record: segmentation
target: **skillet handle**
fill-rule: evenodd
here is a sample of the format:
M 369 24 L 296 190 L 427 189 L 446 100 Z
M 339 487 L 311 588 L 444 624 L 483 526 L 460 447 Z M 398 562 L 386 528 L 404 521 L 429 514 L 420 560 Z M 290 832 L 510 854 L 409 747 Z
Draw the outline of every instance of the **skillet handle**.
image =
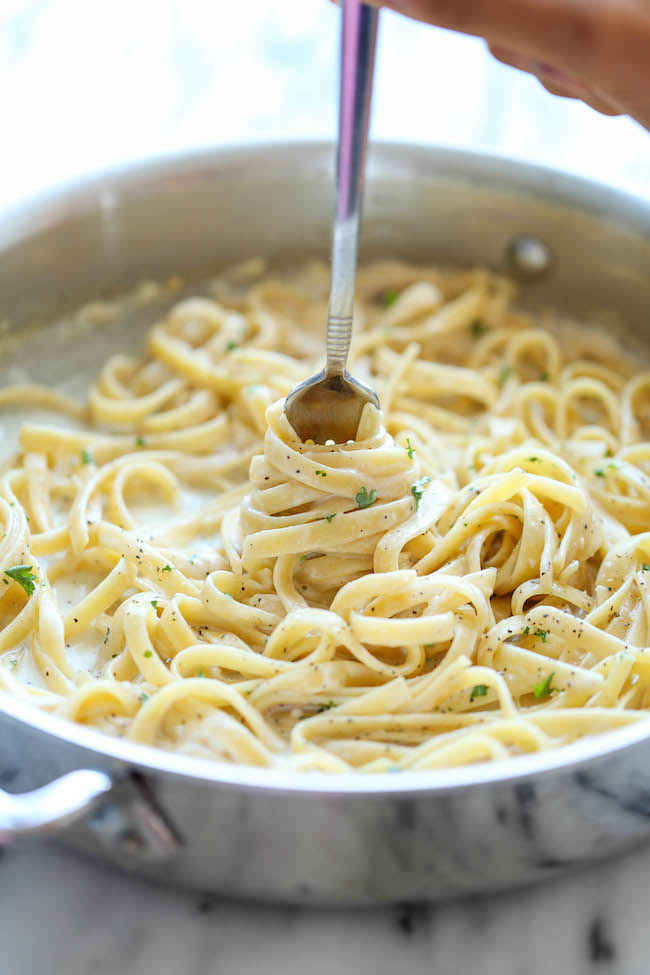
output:
M 33 791 L 20 794 L 11 794 L 0 790 L 0 846 L 5 846 L 15 838 L 27 834 L 41 834 L 56 831 L 80 818 L 97 807 L 101 800 L 111 791 L 113 784 L 107 774 L 94 770 L 77 770 Z

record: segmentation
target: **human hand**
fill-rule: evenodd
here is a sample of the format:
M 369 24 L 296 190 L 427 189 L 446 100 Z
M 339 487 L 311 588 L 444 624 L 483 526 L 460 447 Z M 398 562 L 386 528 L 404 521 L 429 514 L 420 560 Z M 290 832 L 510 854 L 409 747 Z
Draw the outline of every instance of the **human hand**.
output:
M 554 94 L 582 100 L 598 111 L 608 115 L 628 114 L 650 130 L 650 0 L 368 0 L 376 6 L 389 8 L 421 21 L 484 38 L 494 56 L 500 61 L 535 75 L 547 90 Z

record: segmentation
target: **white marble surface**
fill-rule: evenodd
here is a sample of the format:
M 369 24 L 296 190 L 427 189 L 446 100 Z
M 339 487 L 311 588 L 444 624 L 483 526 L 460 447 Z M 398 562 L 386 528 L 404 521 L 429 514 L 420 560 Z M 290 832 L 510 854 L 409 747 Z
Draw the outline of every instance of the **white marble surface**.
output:
M 54 847 L 6 854 L 0 863 L 0 970 L 7 975 L 236 975 L 258 975 L 262 972 L 286 975 L 463 975 L 479 971 L 487 975 L 647 975 L 650 968 L 650 933 L 647 925 L 650 848 L 554 883 L 522 891 L 425 908 L 390 908 L 372 911 L 329 912 L 238 904 L 202 895 L 167 890 L 127 878 Z
M 259 972 L 374 975 L 484 972 L 488 975 L 580 975 L 587 972 L 644 975 L 650 970 L 650 929 L 647 923 L 650 849 L 544 887 L 429 909 L 339 913 L 263 908 L 160 889 L 121 876 L 54 847 L 36 846 L 27 852 L 9 852 L 0 861 L 0 971 L 9 975 L 167 975 L 246 975 Z M 323 0 L 182 0 L 0 0 L 0 82 L 3 149 L 0 208 L 41 187 L 108 165 L 190 147 L 263 138 L 330 136 L 334 129 L 335 11 Z M 388 14 L 383 25 L 374 126 L 374 136 L 474 147 L 554 165 L 650 195 L 650 138 L 629 120 L 605 120 L 580 105 L 550 98 L 533 80 L 491 62 L 480 42 L 425 29 Z

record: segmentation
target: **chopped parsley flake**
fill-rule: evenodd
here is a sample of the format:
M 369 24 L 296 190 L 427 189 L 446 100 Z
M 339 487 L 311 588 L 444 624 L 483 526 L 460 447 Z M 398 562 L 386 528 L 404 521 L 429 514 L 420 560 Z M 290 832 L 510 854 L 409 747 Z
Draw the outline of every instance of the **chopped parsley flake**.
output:
M 367 508 L 376 502 L 377 498 L 377 493 L 375 489 L 368 490 L 364 485 L 355 496 L 356 503 L 359 508 Z
M 486 696 L 488 691 L 488 686 L 484 684 L 480 684 L 474 686 L 471 693 L 471 698 Z
M 550 380 L 550 374 L 546 371 L 545 371 L 541 374 L 540 379 L 540 381 L 545 382 L 551 381 Z
M 525 635 L 529 635 L 530 633 L 530 628 L 528 625 L 524 628 L 523 633 Z
M 104 645 L 106 645 L 108 641 L 110 633 L 110 627 L 107 627 L 106 630 L 105 636 L 103 641 Z
M 388 308 L 395 304 L 399 296 L 398 290 L 393 289 L 389 289 L 384 292 L 381 298 L 381 301 L 384 307 Z
M 143 704 L 149 699 L 149 695 L 145 694 L 147 693 L 142 693 L 139 698 L 139 699 Z
M 336 513 L 332 513 L 325 516 L 326 521 L 329 523 L 336 517 Z
M 145 658 L 149 658 L 153 655 L 151 650 L 148 650 L 144 652 L 144 656 Z
M 488 331 L 488 327 L 485 322 L 480 319 L 476 319 L 470 326 L 470 332 L 473 337 L 477 338 L 482 336 Z
M 405 449 L 408 455 L 409 459 L 413 459 L 414 454 L 416 449 L 411 445 L 410 438 L 407 438 L 406 442 L 407 446 L 406 445 Z
M 643 571 L 650 571 L 650 564 L 647 563 L 643 563 L 642 568 Z
M 163 572 L 170 572 L 172 571 L 172 567 L 170 565 L 166 565 L 160 570 Z
M 156 608 L 157 606 L 157 600 L 151 600 L 151 603 L 152 607 Z
M 548 677 L 533 686 L 533 693 L 536 699 L 541 699 L 558 690 L 551 687 L 551 682 L 556 672 L 551 672 Z
M 143 448 L 146 446 L 146 441 L 144 437 L 140 435 L 139 434 L 136 438 L 135 442 L 138 447 Z
M 199 669 L 197 673 L 197 677 L 201 678 L 205 678 L 206 677 L 205 672 L 201 669 Z
M 431 478 L 427 476 L 420 479 L 414 484 L 411 487 L 411 493 L 415 499 L 416 511 L 423 495 L 423 487 L 430 482 Z
M 596 476 L 604 478 L 605 476 L 605 472 L 602 468 L 598 468 L 593 471 Z
M 541 638 L 542 642 L 545 643 L 549 634 L 550 630 L 545 630 L 538 627 L 533 632 L 533 636 Z
M 506 383 L 508 379 L 512 373 L 512 367 L 509 365 L 505 365 L 501 370 L 498 380 L 498 384 L 500 389 L 502 389 Z
M 227 342 L 226 347 L 226 352 L 230 352 L 238 348 L 239 348 L 239 344 L 236 342 L 231 340 Z
M 299 720 L 303 720 L 324 712 L 336 706 L 336 702 L 330 700 L 330 701 L 322 703 L 318 703 L 314 705 L 315 711 L 313 712 L 307 712 L 302 714 Z
M 84 465 L 93 463 L 93 457 L 91 453 L 87 449 L 83 449 L 81 453 L 81 460 Z
M 536 456 L 532 456 L 528 458 L 529 462 L 536 463 L 541 463 L 542 459 Z
M 35 582 L 38 581 L 36 576 L 33 571 L 33 567 L 29 565 L 19 565 L 5 570 L 5 575 L 17 582 L 23 589 L 27 595 L 32 595 L 35 589 Z
M 327 472 L 322 470 L 316 470 L 315 472 L 316 476 L 326 477 L 327 476 Z

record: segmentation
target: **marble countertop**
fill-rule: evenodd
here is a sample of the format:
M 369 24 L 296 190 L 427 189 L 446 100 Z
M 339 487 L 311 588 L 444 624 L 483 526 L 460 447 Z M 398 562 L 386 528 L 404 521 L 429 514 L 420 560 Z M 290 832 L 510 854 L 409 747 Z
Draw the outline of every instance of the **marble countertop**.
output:
M 337 913 L 254 906 L 152 887 L 47 844 L 7 852 L 0 860 L 0 932 L 3 975 L 167 975 L 246 975 L 258 972 L 373 975 L 457 975 L 479 970 L 487 975 L 613 973 L 646 975 L 650 969 L 650 928 L 647 923 L 650 848 L 544 887 L 428 908 Z M 323 0 L 254 0 L 227 5 L 196 0 L 93 0 L 2 0 L 0 7 L 0 86 L 3 93 L 3 154 L 0 208 L 38 189 L 105 166 L 187 148 L 265 138 L 331 137 L 334 127 L 336 10 Z M 535 81 L 491 61 L 480 42 L 421 27 L 387 14 L 382 27 L 373 136 L 476 148 L 557 166 L 650 196 L 650 137 L 627 119 L 602 119 L 582 105 L 548 97 Z
M 650 930 L 647 921 L 650 874 L 650 847 L 553 883 L 508 893 L 427 907 L 399 907 L 368 911 L 319 911 L 228 902 L 216 897 L 169 890 L 129 878 L 53 846 L 36 846 L 28 850 L 7 852 L 0 862 L 0 940 L 3 958 L 0 968 L 7 975 L 254 975 L 265 972 L 287 975 L 397 975 L 462 975 L 479 971 L 488 975 L 610 975 L 647 975 L 650 968 Z

